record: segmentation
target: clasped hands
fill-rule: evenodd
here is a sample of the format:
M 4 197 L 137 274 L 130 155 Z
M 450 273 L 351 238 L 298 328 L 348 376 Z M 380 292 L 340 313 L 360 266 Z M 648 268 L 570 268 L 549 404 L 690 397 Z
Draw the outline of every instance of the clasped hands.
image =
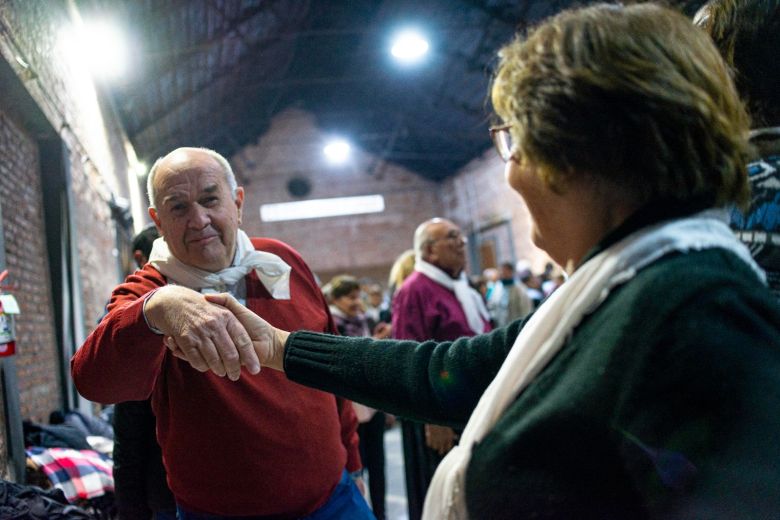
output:
M 192 367 L 201 372 L 212 371 L 221 377 L 225 376 L 234 381 L 239 379 L 242 365 L 252 374 L 257 374 L 262 366 L 283 370 L 284 345 L 289 333 L 275 328 L 241 304 L 232 296 L 226 293 L 203 295 L 185 287 L 170 285 L 157 290 L 147 301 L 144 312 L 150 325 L 164 333 L 164 343 L 175 356 L 188 362 Z

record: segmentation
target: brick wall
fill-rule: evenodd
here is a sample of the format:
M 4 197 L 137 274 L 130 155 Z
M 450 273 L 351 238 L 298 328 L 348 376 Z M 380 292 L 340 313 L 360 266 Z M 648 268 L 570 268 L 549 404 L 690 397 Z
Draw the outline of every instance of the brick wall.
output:
M 128 154 L 125 145 L 126 139 L 111 108 L 102 102 L 83 57 L 69 52 L 62 35 L 65 28 L 73 25 L 74 16 L 69 10 L 67 1 L 32 1 L 12 2 L 0 0 L 0 23 L 7 32 L 0 37 L 0 46 L 7 61 L 18 70 L 28 91 L 54 127 L 62 136 L 70 150 L 79 155 L 78 160 L 86 159 L 100 174 L 93 187 L 103 199 L 111 192 L 128 198 L 129 189 L 127 184 Z M 18 65 L 17 56 L 30 65 L 26 72 Z
M 22 417 L 38 421 L 47 420 L 49 411 L 62 407 L 62 397 L 57 376 L 57 357 L 48 262 L 43 217 L 41 182 L 38 163 L 38 150 L 34 140 L 16 124 L 0 112 L 0 196 L 3 220 L 2 225 L 5 244 L 6 263 L 13 283 L 17 286 L 16 297 L 20 305 L 21 314 L 16 318 L 17 352 L 15 359 L 19 384 L 19 398 Z
M 230 160 L 240 181 L 246 187 L 246 204 L 244 209 L 243 228 L 250 234 L 281 239 L 296 248 L 325 283 L 334 274 L 347 273 L 360 277 L 369 276 L 383 283 L 396 256 L 412 246 L 412 235 L 417 224 L 440 213 L 439 186 L 397 166 L 376 161 L 374 157 L 353 148 L 352 161 L 342 166 L 327 165 L 321 151 L 327 136 L 319 131 L 312 117 L 302 111 L 290 110 L 276 118 L 268 131 L 255 145 L 247 147 Z M 383 213 L 282 222 L 260 222 L 260 204 L 298 200 L 287 192 L 287 182 L 294 177 L 303 177 L 309 180 L 312 188 L 307 198 L 323 198 L 377 194 L 384 195 L 386 209 Z
M 434 216 L 443 216 L 451 219 L 468 231 L 483 230 L 501 222 L 508 222 L 507 232 L 486 231 L 478 235 L 487 240 L 498 239 L 497 261 L 526 259 L 538 271 L 549 258 L 531 243 L 529 214 L 523 200 L 507 186 L 503 172 L 503 164 L 492 149 L 467 165 L 455 176 L 441 183 L 431 182 L 390 163 L 377 162 L 375 157 L 353 149 L 353 159 L 344 166 L 327 165 L 321 151 L 327 137 L 317 127 L 314 118 L 303 111 L 289 110 L 276 118 L 267 133 L 254 145 L 245 148 L 230 159 L 239 181 L 246 189 L 243 228 L 251 235 L 269 236 L 283 240 L 298 249 L 324 284 L 334 275 L 344 273 L 374 278 L 384 284 L 391 265 L 400 252 L 412 247 L 413 230 L 421 222 Z M 298 200 L 287 192 L 287 184 L 294 176 L 309 179 L 312 189 L 305 199 L 355 195 L 381 194 L 385 197 L 386 211 L 382 213 L 273 223 L 259 221 L 260 204 Z M 479 266 L 470 266 L 471 273 L 479 271 Z M 479 249 L 479 243 L 469 246 Z
M 249 179 L 243 227 L 251 234 L 280 238 L 298 249 L 323 280 L 342 271 L 383 281 L 396 256 L 412 245 L 412 233 L 419 222 L 438 215 L 448 216 L 468 229 L 479 228 L 504 215 L 510 220 L 518 257 L 537 258 L 528 238 L 527 216 L 521 202 L 503 184 L 500 163 L 487 159 L 475 161 L 452 180 L 437 184 L 356 150 L 351 164 L 334 168 L 323 162 L 321 148 L 325 137 L 308 114 L 291 110 L 276 119 L 266 135 L 231 159 L 240 178 Z M 91 330 L 119 276 L 116 254 L 116 232 L 107 203 L 112 194 L 128 198 L 131 192 L 127 174 L 131 161 L 126 139 L 112 111 L 102 103 L 82 64 L 66 55 L 59 45 L 59 29 L 71 20 L 70 2 L 0 0 L 0 56 L 13 68 L 33 102 L 68 149 L 79 274 L 81 286 L 77 296 L 83 319 L 83 330 L 75 331 L 77 340 Z M 44 421 L 49 411 L 62 403 L 57 376 L 57 358 L 40 191 L 46 176 L 39 173 L 35 137 L 24 125 L 3 116 L 0 125 L 0 190 L 8 265 L 20 285 L 22 312 L 19 329 L 20 354 L 17 360 L 22 416 Z M 380 214 L 275 223 L 260 223 L 259 204 L 295 200 L 286 190 L 287 181 L 300 175 L 311 181 L 313 198 L 380 193 L 385 196 L 386 211 Z M 497 213 L 493 208 L 505 208 L 506 215 Z M 0 454 L 4 445 L 0 429 Z M 16 58 L 30 65 L 25 69 Z
M 112 109 L 102 101 L 82 58 L 67 53 L 61 37 L 61 29 L 73 23 L 73 13 L 69 11 L 68 2 L 33 1 L 29 2 L 0 2 L 0 21 L 7 32 L 0 36 L 0 49 L 7 62 L 16 68 L 28 92 L 62 139 L 70 154 L 70 169 L 74 204 L 73 213 L 77 230 L 76 238 L 83 291 L 82 300 L 84 331 L 77 331 L 77 338 L 88 332 L 102 314 L 104 304 L 120 275 L 116 258 L 116 234 L 107 203 L 112 194 L 129 199 L 128 171 L 130 162 L 126 138 Z M 28 71 L 22 70 L 16 61 L 16 56 L 21 56 L 29 65 Z
M 535 273 L 542 270 L 549 257 L 531 242 L 531 222 L 527 207 L 521 197 L 507 185 L 504 175 L 504 164 L 491 147 L 480 157 L 467 164 L 459 173 L 442 183 L 441 194 L 444 214 L 470 230 L 487 230 L 484 234 L 484 239 L 495 239 L 498 248 L 496 262 L 519 260 L 528 260 Z M 508 222 L 511 240 L 506 239 L 504 233 L 489 230 L 501 222 Z M 478 247 L 478 243 L 471 246 Z
M 36 111 L 36 122 L 49 128 L 44 133 L 58 135 L 67 152 L 72 202 L 71 215 L 75 229 L 74 244 L 80 281 L 71 303 L 78 312 L 83 327 L 71 332 L 78 342 L 91 330 L 100 316 L 112 288 L 120 278 L 116 249 L 116 228 L 107 203 L 111 196 L 129 198 L 131 193 L 128 171 L 135 158 L 113 110 L 102 101 L 80 58 L 68 55 L 61 44 L 60 30 L 74 19 L 71 9 L 76 3 L 43 1 L 13 2 L 0 0 L 0 57 L 11 67 L 18 78 L 19 89 Z M 19 329 L 21 353 L 17 359 L 22 417 L 45 421 L 51 409 L 64 405 L 57 374 L 60 361 L 53 323 L 44 226 L 41 207 L 42 183 L 51 182 L 50 172 L 38 172 L 37 132 L 16 121 L 26 120 L 23 112 L 21 118 L 14 116 L 14 123 L 4 120 L 0 148 L 2 180 L 3 223 L 8 263 L 21 285 L 19 298 L 23 313 Z M 30 109 L 15 107 L 14 114 Z
M 94 185 L 98 182 L 98 173 L 90 162 L 82 162 L 80 154 L 72 154 L 70 167 L 72 180 L 71 188 L 75 204 L 75 216 L 77 231 L 76 243 L 78 250 L 81 278 L 81 288 L 84 322 L 84 338 L 92 330 L 103 313 L 112 289 L 122 278 L 117 257 L 116 240 L 116 225 L 112 219 L 109 206 L 96 192 Z

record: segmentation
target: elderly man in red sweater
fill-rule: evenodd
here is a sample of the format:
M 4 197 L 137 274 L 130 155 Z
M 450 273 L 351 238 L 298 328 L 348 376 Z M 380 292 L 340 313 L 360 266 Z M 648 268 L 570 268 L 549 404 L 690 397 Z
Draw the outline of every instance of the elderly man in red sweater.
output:
M 152 398 L 163 456 L 180 519 L 254 517 L 331 519 L 340 518 L 373 518 L 351 477 L 360 470 L 356 419 L 351 405 L 338 397 L 291 383 L 281 372 L 261 370 L 248 333 L 228 310 L 208 303 L 203 294 L 227 291 L 278 328 L 336 332 L 325 301 L 307 265 L 292 248 L 274 239 L 248 237 L 239 227 L 244 196 L 226 159 L 212 150 L 181 147 L 155 162 L 148 180 L 150 215 L 163 237 L 155 242 L 149 262 L 114 290 L 106 315 L 72 359 L 72 375 L 80 394 L 101 404 Z M 166 347 L 166 341 L 187 352 L 192 364 L 175 358 Z

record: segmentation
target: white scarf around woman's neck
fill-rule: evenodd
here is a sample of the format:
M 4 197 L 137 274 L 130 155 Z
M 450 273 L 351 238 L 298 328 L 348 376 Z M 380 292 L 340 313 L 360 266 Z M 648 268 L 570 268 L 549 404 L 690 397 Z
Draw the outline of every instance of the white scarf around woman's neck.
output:
M 209 272 L 183 263 L 171 253 L 163 236 L 155 240 L 150 256 L 149 262 L 172 282 L 196 290 L 211 289 L 222 292 L 241 281 L 253 268 L 260 281 L 274 299 L 290 299 L 290 291 L 289 284 L 291 267 L 278 256 L 274 254 L 255 250 L 251 241 L 244 231 L 238 229 L 236 240 L 236 251 L 232 265 L 217 272 Z
M 585 316 L 595 311 L 608 296 L 611 290 L 633 278 L 638 271 L 670 253 L 694 251 L 712 248 L 720 248 L 733 252 L 754 270 L 758 278 L 765 283 L 765 275 L 751 257 L 746 247 L 738 241 L 725 223 L 726 213 L 721 210 L 709 210 L 696 215 L 647 227 L 627 237 L 598 254 L 579 267 L 570 278 L 547 299 L 521 330 L 499 372 L 482 396 L 471 416 L 457 446 L 446 456 L 437 469 L 426 496 L 423 514 L 423 520 L 455 519 L 459 520 L 468 518 L 465 500 L 465 473 L 470 460 L 473 445 L 483 439 L 511 404 L 561 348 L 574 329 Z
M 489 314 L 481 297 L 478 292 L 472 289 L 464 272 L 461 272 L 459 278 L 453 279 L 449 275 L 439 268 L 417 257 L 415 264 L 415 271 L 419 272 L 448 289 L 453 291 L 466 317 L 469 328 L 476 334 L 482 334 L 485 330 L 485 323 L 489 321 Z

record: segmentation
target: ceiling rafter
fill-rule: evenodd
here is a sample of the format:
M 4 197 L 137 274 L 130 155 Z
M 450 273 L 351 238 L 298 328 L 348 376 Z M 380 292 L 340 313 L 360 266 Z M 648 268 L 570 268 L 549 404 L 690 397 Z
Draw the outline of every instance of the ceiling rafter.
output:
M 492 7 L 479 0 L 460 0 L 468 5 L 478 9 L 493 19 L 509 26 L 516 31 L 522 22 L 524 25 L 527 21 L 527 16 L 531 5 L 534 1 L 517 2 L 514 4 L 520 11 L 519 16 L 509 16 L 505 10 Z
M 217 126 L 218 130 L 210 134 L 208 138 L 211 142 L 215 142 L 224 129 L 232 132 L 235 125 L 230 122 L 231 121 L 246 117 L 245 99 L 243 96 L 232 95 L 226 101 L 218 100 L 223 103 L 218 113 L 211 110 L 204 110 L 190 120 L 190 128 L 201 128 L 216 119 L 229 120 Z M 178 133 L 175 128 L 170 128 L 166 134 L 161 134 L 160 128 L 153 126 L 144 132 L 154 134 L 150 136 L 136 135 L 137 140 L 144 140 L 155 144 L 150 146 L 152 151 L 149 156 L 156 157 L 168 151 L 174 147 L 173 143 L 178 137 Z M 260 121 L 255 121 L 254 126 L 261 128 L 267 127 L 270 118 L 274 115 L 283 96 L 283 91 L 279 88 L 274 94 Z M 288 55 L 287 63 L 282 65 L 283 70 L 289 68 L 295 56 L 295 50 Z
M 259 40 L 253 45 L 247 45 L 247 49 L 238 63 L 231 67 L 227 67 L 213 72 L 210 81 L 189 91 L 172 106 L 166 106 L 150 115 L 144 120 L 139 122 L 139 128 L 130 129 L 131 136 L 140 134 L 149 126 L 153 125 L 158 121 L 184 104 L 199 93 L 207 89 L 230 75 L 231 69 L 236 69 L 242 65 L 242 58 L 249 56 L 246 60 L 250 61 L 254 58 L 252 55 L 254 50 L 277 39 L 274 35 L 273 37 Z M 236 28 L 268 8 L 268 3 L 263 3 L 263 10 L 259 7 L 248 12 L 225 28 L 221 33 L 198 45 L 198 52 L 203 52 L 218 44 L 223 43 L 225 38 L 234 32 Z M 180 68 L 173 66 L 174 55 L 167 64 L 159 66 L 158 70 L 171 70 L 170 74 L 174 75 L 180 72 Z
M 274 117 L 290 106 L 309 112 L 322 131 L 346 134 L 365 151 L 434 181 L 447 177 L 473 158 L 481 156 L 491 145 L 486 130 L 490 112 L 485 102 L 489 81 L 488 71 L 498 46 L 512 38 L 520 14 L 536 17 L 557 1 L 516 3 L 494 0 L 462 0 L 453 7 L 452 0 L 427 0 L 423 9 L 417 0 L 190 0 L 75 0 L 109 7 L 121 4 L 126 18 L 140 28 L 151 52 L 142 55 L 152 63 L 139 69 L 139 76 L 112 91 L 128 135 L 141 159 L 151 160 L 181 145 L 206 145 L 229 155 L 258 140 L 269 128 Z M 386 38 L 399 21 L 419 16 L 424 9 L 433 51 L 427 65 L 403 69 L 388 60 Z
M 146 126 L 137 129 L 129 135 L 133 138 L 141 138 L 149 129 L 158 125 L 161 121 L 182 109 L 186 105 L 198 96 L 203 94 L 221 83 L 230 83 L 235 77 L 240 76 L 240 71 L 246 68 L 251 64 L 259 59 L 259 53 L 254 52 L 258 49 L 279 43 L 278 37 L 275 34 L 264 39 L 259 40 L 241 57 L 237 63 L 230 67 L 226 67 L 222 70 L 212 75 L 212 80 L 187 93 L 184 97 L 177 99 L 175 103 L 167 106 L 148 121 Z M 286 65 L 281 67 L 280 70 L 286 70 L 291 62 L 292 54 Z
M 228 16 L 222 8 L 217 4 L 216 0 L 208 0 L 208 5 L 222 17 L 223 21 L 228 22 L 228 31 L 224 34 L 229 34 L 233 31 L 229 30 L 230 26 L 238 34 L 241 40 L 247 48 L 251 46 L 251 44 L 242 30 L 244 22 L 251 20 L 257 14 L 262 11 L 259 4 L 253 9 L 247 10 L 242 17 L 232 20 Z M 257 11 L 252 14 L 251 11 Z
M 203 108 L 198 114 L 189 114 L 189 123 L 190 133 L 198 134 L 197 128 L 213 128 L 214 121 L 223 119 L 226 115 L 235 114 L 236 118 L 247 118 L 246 99 L 241 96 L 227 94 L 218 99 L 213 100 L 215 104 L 219 106 L 219 110 L 213 110 L 208 107 Z M 167 125 L 167 121 L 163 121 L 148 127 L 142 132 L 132 137 L 140 142 L 160 143 L 155 149 L 164 148 L 169 141 L 177 139 L 179 132 L 175 126 Z M 274 111 L 279 101 L 279 95 L 275 95 L 271 104 Z M 282 90 L 278 88 L 277 92 L 281 94 Z M 162 129 L 167 126 L 167 131 Z M 267 116 L 270 119 L 272 113 Z

